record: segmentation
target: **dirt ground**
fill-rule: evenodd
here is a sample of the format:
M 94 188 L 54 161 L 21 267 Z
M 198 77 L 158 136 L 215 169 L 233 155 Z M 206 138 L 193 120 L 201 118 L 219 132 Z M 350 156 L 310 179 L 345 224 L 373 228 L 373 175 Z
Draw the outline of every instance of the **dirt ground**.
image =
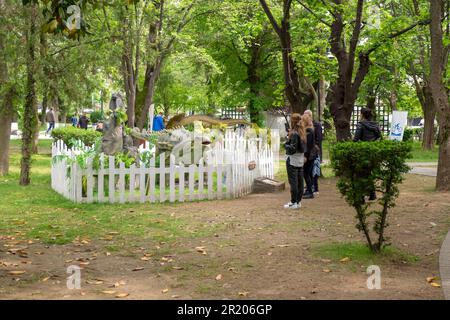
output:
M 171 208 L 169 214 L 186 216 L 196 221 L 217 226 L 216 235 L 191 239 L 178 239 L 169 243 L 140 243 L 137 239 L 125 250 L 109 250 L 108 242 L 101 240 L 75 244 L 46 246 L 42 244 L 16 240 L 10 237 L 0 236 L 0 299 L 258 299 L 443 299 L 442 290 L 427 283 L 426 277 L 439 276 L 438 258 L 440 246 L 450 227 L 450 194 L 432 192 L 434 178 L 408 175 L 396 207 L 389 216 L 390 225 L 387 232 L 393 246 L 419 258 L 417 262 L 398 260 L 384 260 L 380 266 L 382 274 L 381 290 L 367 290 L 367 265 L 354 261 L 342 262 L 321 256 L 316 251 L 317 246 L 339 242 L 365 242 L 362 236 L 355 228 L 354 214 L 337 192 L 334 179 L 321 180 L 321 193 L 315 200 L 303 200 L 303 209 L 293 211 L 281 209 L 288 198 L 288 191 L 276 194 L 250 195 L 242 199 L 180 204 Z M 79 265 L 81 269 L 81 290 L 68 290 L 66 284 L 68 275 L 65 269 L 70 265 Z M 27 271 L 22 274 L 10 271 Z

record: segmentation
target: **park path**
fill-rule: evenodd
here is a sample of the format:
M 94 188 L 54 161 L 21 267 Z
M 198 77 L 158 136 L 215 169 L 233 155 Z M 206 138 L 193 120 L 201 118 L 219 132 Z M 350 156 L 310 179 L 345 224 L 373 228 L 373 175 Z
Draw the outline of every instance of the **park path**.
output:
M 411 162 L 407 164 L 411 167 L 411 169 L 410 173 L 420 175 L 435 177 L 437 176 L 437 162 Z

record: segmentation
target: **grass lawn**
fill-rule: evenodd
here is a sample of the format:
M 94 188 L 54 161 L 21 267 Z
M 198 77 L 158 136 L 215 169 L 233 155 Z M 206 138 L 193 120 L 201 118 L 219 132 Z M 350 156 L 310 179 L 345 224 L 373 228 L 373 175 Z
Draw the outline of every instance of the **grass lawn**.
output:
M 31 186 L 23 187 L 18 184 L 20 168 L 20 141 L 11 141 L 11 149 L 10 176 L 0 177 L 0 193 L 2 197 L 0 204 L 0 210 L 2 217 L 0 221 L 0 233 L 6 235 L 19 235 L 46 243 L 66 244 L 76 239 L 111 239 L 114 233 L 114 240 L 125 239 L 131 240 L 136 237 L 161 241 L 169 241 L 177 238 L 202 236 L 215 232 L 215 227 L 205 227 L 200 223 L 190 221 L 189 229 L 185 228 L 187 222 L 179 217 L 175 218 L 163 213 L 169 211 L 176 211 L 177 204 L 135 204 L 131 205 L 109 204 L 76 204 L 64 198 L 52 190 L 50 184 L 51 140 L 41 140 L 39 144 L 39 154 L 33 156 L 31 182 Z

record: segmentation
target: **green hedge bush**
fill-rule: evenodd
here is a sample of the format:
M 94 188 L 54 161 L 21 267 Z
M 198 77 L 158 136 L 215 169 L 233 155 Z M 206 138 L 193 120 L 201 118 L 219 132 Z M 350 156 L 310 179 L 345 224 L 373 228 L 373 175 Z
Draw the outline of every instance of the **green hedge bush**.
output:
M 387 140 L 371 142 L 344 142 L 338 143 L 331 147 L 330 154 L 332 167 L 338 179 L 337 186 L 347 203 L 355 209 L 358 222 L 356 226 L 358 230 L 363 232 L 367 240 L 369 248 L 374 252 L 380 252 L 385 244 L 384 232 L 387 225 L 387 210 L 395 206 L 395 201 L 399 193 L 398 185 L 402 183 L 404 176 L 409 170 L 406 160 L 411 157 L 411 144 L 407 143 Z M 374 189 L 383 195 L 378 200 L 377 209 L 370 209 L 373 203 L 365 199 Z M 375 217 L 372 229 L 376 234 L 377 239 L 373 242 L 368 219 L 373 214 Z
M 104 116 L 101 111 L 93 111 L 90 115 L 90 119 L 91 123 L 98 123 L 100 121 L 104 120 Z
M 61 140 L 70 148 L 72 147 L 75 141 L 79 140 L 83 142 L 86 146 L 91 146 L 95 143 L 97 139 L 103 135 L 101 133 L 93 130 L 88 130 L 76 128 L 72 126 L 66 126 L 68 127 L 57 128 L 52 131 L 51 135 L 54 141 Z

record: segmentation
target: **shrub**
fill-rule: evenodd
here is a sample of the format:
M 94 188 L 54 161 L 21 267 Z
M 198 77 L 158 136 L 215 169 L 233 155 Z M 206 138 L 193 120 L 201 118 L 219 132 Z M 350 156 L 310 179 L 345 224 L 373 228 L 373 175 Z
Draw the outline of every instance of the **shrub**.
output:
M 104 117 L 101 111 L 93 111 L 90 115 L 90 119 L 91 123 L 97 123 L 102 120 L 104 120 Z
M 102 134 L 99 132 L 92 130 L 88 130 L 76 128 L 72 126 L 66 126 L 68 127 L 57 128 L 52 131 L 51 134 L 54 141 L 61 140 L 70 148 L 72 147 L 75 141 L 79 140 L 88 146 L 92 146 L 96 141 Z
M 408 143 L 386 140 L 371 142 L 344 142 L 335 144 L 330 150 L 331 162 L 334 171 L 338 179 L 337 186 L 347 203 L 355 209 L 358 222 L 356 226 L 358 230 L 363 232 L 367 240 L 371 252 L 380 252 L 385 244 L 384 231 L 388 225 L 387 221 L 388 209 L 395 207 L 395 201 L 399 193 L 398 185 L 404 180 L 403 174 L 409 171 L 406 160 L 411 157 L 411 145 Z M 373 190 L 383 193 L 378 202 L 382 208 L 377 210 L 371 208 L 372 202 L 366 201 L 366 197 Z M 373 228 L 377 238 L 376 242 L 372 241 L 368 218 L 373 215 L 375 216 Z
M 404 132 L 403 141 L 406 142 L 413 141 L 416 136 L 420 141 L 423 134 L 423 128 L 406 128 Z

